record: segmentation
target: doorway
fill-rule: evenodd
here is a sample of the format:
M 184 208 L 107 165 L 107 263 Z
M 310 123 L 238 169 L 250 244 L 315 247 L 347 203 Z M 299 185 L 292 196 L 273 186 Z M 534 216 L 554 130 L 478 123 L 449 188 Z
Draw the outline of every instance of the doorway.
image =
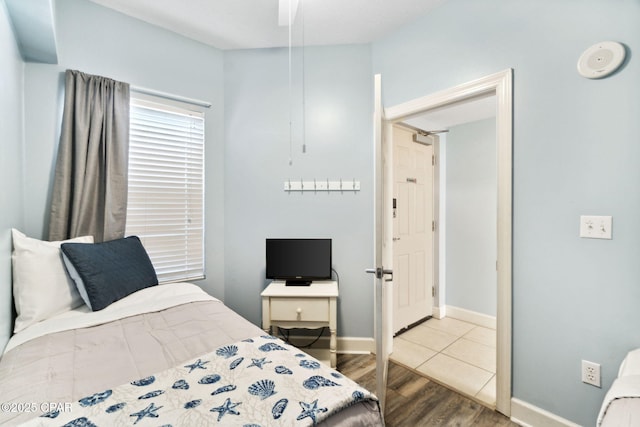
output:
M 496 231 L 497 253 L 496 268 L 497 282 L 496 347 L 496 409 L 509 417 L 511 410 L 511 285 L 512 257 L 511 251 L 512 233 L 511 229 L 512 217 L 512 69 L 492 75 L 396 106 L 384 109 L 384 117 L 387 128 L 385 134 L 388 140 L 394 139 L 389 129 L 393 123 L 404 122 L 428 112 L 434 112 L 453 105 L 460 105 L 474 99 L 495 96 L 496 112 L 497 177 L 497 222 Z M 386 232 L 377 235 L 384 238 L 384 243 L 376 240 L 376 245 L 391 247 L 391 234 Z M 438 307 L 444 307 L 444 289 L 442 293 L 436 284 L 436 303 Z M 387 310 L 387 315 L 384 311 L 380 314 L 383 324 L 391 325 L 391 310 Z M 390 340 L 391 327 L 382 327 L 386 332 L 384 340 Z M 388 299 L 381 307 L 390 307 Z M 386 215 L 391 216 L 391 209 L 384 211 Z M 440 257 L 436 250 L 435 257 Z M 386 193 L 391 193 L 387 188 Z
M 417 117 L 408 121 L 416 132 L 429 135 L 438 132 L 438 140 L 440 219 L 438 225 L 440 241 L 437 248 L 441 254 L 439 261 L 438 294 L 446 296 L 446 305 L 440 303 L 435 309 L 434 317 L 410 330 L 395 336 L 391 359 L 494 409 L 496 398 L 496 306 L 497 294 L 496 259 L 497 190 L 496 171 L 495 96 L 470 101 Z M 400 286 L 394 274 L 394 287 Z M 394 263 L 394 272 L 401 266 Z

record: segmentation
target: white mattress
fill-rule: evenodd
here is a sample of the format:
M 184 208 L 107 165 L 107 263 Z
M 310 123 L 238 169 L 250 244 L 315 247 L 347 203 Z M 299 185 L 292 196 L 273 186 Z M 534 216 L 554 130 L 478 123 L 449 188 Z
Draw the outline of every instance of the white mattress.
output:
M 48 334 L 72 329 L 88 327 L 102 324 L 112 321 L 140 314 L 160 311 L 175 306 L 191 302 L 202 301 L 220 301 L 207 294 L 199 287 L 190 283 L 171 283 L 142 289 L 114 303 L 100 311 L 92 312 L 86 305 L 38 323 L 14 335 L 8 343 L 4 351 L 5 353 L 25 342 Z
M 619 371 L 618 376 L 606 394 L 597 419 L 597 426 L 602 427 L 609 427 L 640 426 L 640 348 L 633 351 L 629 352 L 621 364 Z

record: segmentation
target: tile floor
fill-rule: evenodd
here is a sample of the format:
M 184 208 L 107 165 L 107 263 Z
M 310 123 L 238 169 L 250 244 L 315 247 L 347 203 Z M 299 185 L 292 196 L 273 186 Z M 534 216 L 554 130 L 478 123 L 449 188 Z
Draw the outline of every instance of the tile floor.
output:
M 389 358 L 394 361 L 418 372 L 465 395 L 473 398 L 494 409 L 496 398 L 496 382 L 495 378 L 496 366 L 496 331 L 491 329 L 451 318 L 442 319 L 431 319 L 395 337 L 393 343 L 393 352 Z

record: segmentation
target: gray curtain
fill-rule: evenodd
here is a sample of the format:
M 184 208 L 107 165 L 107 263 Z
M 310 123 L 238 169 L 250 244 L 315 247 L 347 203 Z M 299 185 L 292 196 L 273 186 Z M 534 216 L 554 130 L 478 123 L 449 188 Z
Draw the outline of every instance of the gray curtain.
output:
M 49 240 L 62 240 L 84 235 L 93 235 L 96 242 L 112 240 L 124 236 L 127 204 L 127 184 L 129 129 L 129 84 L 102 77 L 90 75 L 74 70 L 66 70 L 65 99 L 61 133 L 55 172 L 49 228 Z

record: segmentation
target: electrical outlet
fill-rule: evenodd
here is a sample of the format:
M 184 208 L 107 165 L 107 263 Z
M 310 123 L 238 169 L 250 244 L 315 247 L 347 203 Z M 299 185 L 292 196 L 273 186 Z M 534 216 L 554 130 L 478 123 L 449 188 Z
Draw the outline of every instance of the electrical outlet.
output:
M 582 382 L 598 387 L 601 387 L 600 364 L 583 360 L 582 361 Z

